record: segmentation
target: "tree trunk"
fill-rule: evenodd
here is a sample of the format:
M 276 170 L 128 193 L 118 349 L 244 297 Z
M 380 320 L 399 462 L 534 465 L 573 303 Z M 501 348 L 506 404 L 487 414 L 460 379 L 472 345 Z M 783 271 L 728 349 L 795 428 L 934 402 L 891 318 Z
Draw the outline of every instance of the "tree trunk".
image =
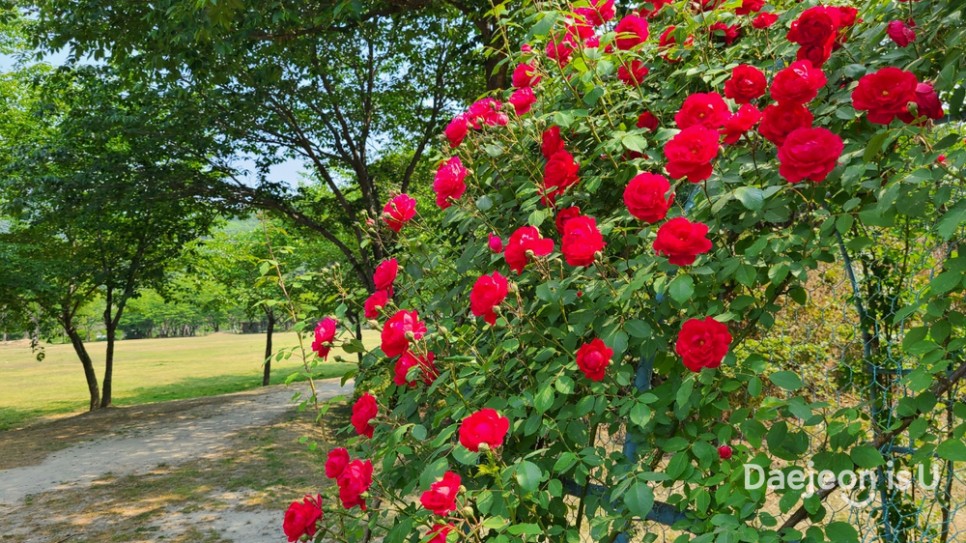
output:
M 105 360 L 105 366 L 103 382 L 103 392 L 100 407 L 105 408 L 111 406 L 112 396 L 112 381 L 113 371 L 114 351 L 116 332 L 116 328 L 109 324 L 106 334 L 107 338 L 107 342 Z
M 97 379 L 92 360 L 84 345 L 83 340 L 71 324 L 61 322 L 70 340 L 76 353 L 82 364 L 89 390 L 90 398 L 89 410 L 94 412 L 99 406 L 100 394 Z
M 273 355 L 272 342 L 273 334 L 275 323 L 275 319 L 273 311 L 270 310 L 266 311 L 268 320 L 267 325 L 264 368 L 263 373 L 262 386 L 268 386 L 270 383 L 271 369 L 272 353 Z

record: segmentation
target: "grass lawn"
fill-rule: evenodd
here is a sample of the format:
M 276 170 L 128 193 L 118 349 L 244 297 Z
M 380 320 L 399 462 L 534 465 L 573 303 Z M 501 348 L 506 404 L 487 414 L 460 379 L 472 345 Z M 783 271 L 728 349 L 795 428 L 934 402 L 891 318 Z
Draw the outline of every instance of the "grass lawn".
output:
M 113 384 L 113 404 L 120 406 L 223 394 L 256 388 L 261 384 L 264 336 L 260 334 L 244 335 L 219 333 L 201 337 L 118 341 L 116 345 Z M 0 344 L 0 431 L 22 426 L 34 419 L 50 415 L 83 412 L 90 402 L 81 365 L 70 345 L 45 345 L 46 359 L 37 363 L 26 341 Z M 301 358 L 294 354 L 289 360 L 273 361 L 272 384 L 283 383 L 289 375 L 301 368 Z M 341 376 L 355 365 L 344 363 L 320 364 L 315 373 L 318 378 Z M 104 342 L 90 342 L 88 349 L 94 361 L 99 383 L 103 377 Z M 273 338 L 276 350 L 298 345 L 295 333 L 279 333 Z M 366 343 L 377 341 L 375 332 L 367 332 Z M 342 353 L 334 349 L 329 360 Z

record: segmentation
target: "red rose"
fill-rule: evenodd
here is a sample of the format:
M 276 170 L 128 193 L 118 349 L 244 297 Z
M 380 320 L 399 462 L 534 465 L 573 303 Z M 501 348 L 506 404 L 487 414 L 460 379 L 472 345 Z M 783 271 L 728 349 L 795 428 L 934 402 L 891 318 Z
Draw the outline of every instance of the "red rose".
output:
M 781 146 L 788 134 L 796 129 L 810 127 L 813 120 L 813 115 L 804 105 L 796 104 L 785 105 L 773 104 L 768 106 L 762 111 L 762 115 L 758 130 L 761 135 L 777 146 Z
M 364 303 L 364 310 L 365 318 L 370 319 L 375 319 L 379 317 L 379 310 L 387 305 L 390 296 L 388 290 L 377 290 L 366 299 Z
M 544 157 L 548 160 L 558 152 L 564 150 L 564 143 L 561 136 L 561 131 L 559 126 L 552 126 L 543 132 L 541 150 Z
M 402 354 L 409 349 L 409 334 L 413 340 L 420 340 L 427 331 L 425 324 L 419 320 L 417 310 L 400 310 L 387 321 L 381 333 L 381 347 L 385 355 L 391 358 Z
M 396 361 L 394 368 L 394 383 L 399 387 L 405 386 L 414 387 L 418 384 L 416 380 L 409 380 L 408 376 L 411 368 L 417 367 L 421 370 L 423 382 L 427 385 L 431 385 L 439 374 L 434 362 L 435 353 L 429 352 L 424 356 L 418 357 L 409 350 L 400 356 Z
M 664 153 L 667 160 L 666 169 L 671 177 L 677 179 L 686 176 L 690 182 L 695 183 L 708 179 L 713 171 L 711 161 L 718 155 L 719 139 L 717 131 L 700 126 L 692 126 L 683 130 L 664 145 Z
M 578 367 L 584 374 L 589 379 L 593 381 L 602 381 L 605 375 L 606 369 L 610 364 L 613 351 L 601 339 L 596 338 L 589 343 L 583 345 L 576 351 L 576 362 Z
M 299 540 L 303 536 L 313 537 L 316 533 L 318 521 L 322 519 L 322 499 L 320 495 L 315 496 L 317 497 L 306 496 L 302 502 L 293 501 L 286 512 L 283 521 L 283 530 L 289 542 L 294 542 Z
M 498 413 L 494 408 L 484 408 L 464 418 L 459 428 L 459 442 L 471 452 L 478 452 L 481 444 L 485 444 L 492 448 L 500 448 L 509 429 L 509 420 Z
M 770 90 L 772 98 L 780 104 L 806 104 L 816 97 L 819 89 L 825 85 L 827 80 L 822 69 L 813 67 L 809 60 L 800 60 L 781 70 L 775 75 Z
M 789 41 L 797 43 L 801 46 L 797 54 L 797 60 L 810 60 L 815 67 L 821 67 L 830 56 L 833 49 L 841 45 L 846 39 L 845 30 L 854 24 L 857 11 L 853 8 L 843 8 L 821 5 L 807 9 L 793 22 L 789 31 L 786 36 Z
M 461 144 L 468 132 L 469 128 L 469 124 L 463 115 L 458 115 L 452 119 L 445 129 L 444 133 L 450 144 L 450 148 L 456 148 Z
M 427 536 L 431 535 L 435 536 L 428 543 L 447 543 L 447 535 L 455 528 L 453 524 L 435 524 L 427 534 Z
M 674 34 L 677 26 L 669 25 L 662 33 L 659 38 L 658 48 L 662 59 L 670 63 L 676 63 L 680 61 L 680 53 L 672 57 L 670 49 L 678 43 Z M 691 47 L 693 44 L 693 36 L 689 36 L 683 41 L 683 47 Z
M 534 63 L 520 63 L 514 70 L 512 77 L 512 82 L 513 86 L 518 88 L 531 87 L 537 84 L 541 80 L 541 76 L 538 75 Z
M 654 18 L 662 9 L 666 5 L 672 4 L 673 0 L 649 0 L 639 7 L 639 12 L 648 19 Z M 653 9 L 649 9 L 647 5 L 653 6 Z
M 653 244 L 653 249 L 659 254 L 666 256 L 670 264 L 681 266 L 687 266 L 693 264 L 697 255 L 711 251 L 712 243 L 706 236 L 708 232 L 708 226 L 702 223 L 694 223 L 683 217 L 677 217 L 662 224 L 658 230 L 656 238 Z
M 328 454 L 325 465 L 325 474 L 327 478 L 336 479 L 340 476 L 350 461 L 349 452 L 344 448 L 340 447 L 331 450 Z
M 509 102 L 514 106 L 516 115 L 521 116 L 529 112 L 536 101 L 536 97 L 531 87 L 524 87 L 515 91 L 510 97 Z
M 663 220 L 674 200 L 674 194 L 671 190 L 670 182 L 664 176 L 650 173 L 642 173 L 631 179 L 624 191 L 623 196 L 624 202 L 631 215 L 642 221 L 653 224 Z
M 630 14 L 621 19 L 614 29 L 617 34 L 615 41 L 616 47 L 621 50 L 629 50 L 643 43 L 647 40 L 649 33 L 648 23 L 645 18 Z
M 368 491 L 371 485 L 373 468 L 371 461 L 369 460 L 362 461 L 357 459 L 349 463 L 337 480 L 339 491 L 339 496 L 344 508 L 349 509 L 358 505 L 364 512 L 367 508 L 366 499 L 361 496 Z
M 688 369 L 694 372 L 699 372 L 704 368 L 717 368 L 727 353 L 732 339 L 727 326 L 709 317 L 702 319 L 690 319 L 684 323 L 675 345 L 675 351 L 681 357 L 684 364 Z
M 741 5 L 735 11 L 735 15 L 748 15 L 759 11 L 763 8 L 765 4 L 765 0 L 743 0 Z
M 504 248 L 503 242 L 501 238 L 495 234 L 491 233 L 488 238 L 488 247 L 491 252 L 496 253 L 502 253 Z
M 531 226 L 526 226 L 518 229 L 510 236 L 504 254 L 505 259 L 511 270 L 515 271 L 518 275 L 522 273 L 528 261 L 528 251 L 532 253 L 534 257 L 546 256 L 553 250 L 554 244 L 553 240 L 541 237 L 538 228 Z
M 917 85 L 915 93 L 915 101 L 917 105 L 918 116 L 923 116 L 935 120 L 941 119 L 944 115 L 942 104 L 932 84 L 924 82 Z M 902 120 L 910 123 L 913 119 L 906 120 L 904 117 Z
M 351 423 L 358 435 L 363 435 L 369 438 L 373 437 L 374 428 L 369 422 L 378 414 L 378 406 L 375 397 L 365 391 L 353 405 L 352 410 Z
M 638 128 L 650 130 L 652 132 L 656 131 L 659 126 L 659 119 L 654 114 L 649 111 L 645 111 L 639 115 L 636 125 Z
M 730 116 L 722 129 L 723 141 L 724 144 L 731 145 L 737 142 L 743 134 L 752 129 L 759 121 L 762 115 L 760 111 L 752 104 L 743 104 L 736 113 Z
M 399 194 L 389 201 L 383 208 L 383 220 L 390 229 L 398 233 L 404 225 L 414 217 L 416 212 L 416 200 L 407 194 Z
M 778 159 L 780 163 L 779 174 L 791 183 L 797 183 L 805 179 L 817 182 L 822 182 L 836 166 L 839 158 L 844 148 L 843 142 L 839 136 L 824 128 L 799 128 L 790 133 L 778 150 Z
M 578 216 L 567 221 L 564 225 L 564 231 L 561 250 L 568 264 L 572 266 L 589 266 L 593 264 L 596 258 L 596 253 L 603 251 L 606 244 L 598 228 L 594 218 L 587 216 Z
M 743 64 L 733 68 L 731 77 L 725 81 L 724 88 L 724 95 L 729 98 L 740 104 L 746 104 L 759 97 L 763 96 L 767 85 L 767 81 L 764 73 L 756 67 L 747 64 Z
M 728 106 L 722 97 L 717 93 L 694 93 L 687 97 L 675 117 L 675 121 L 679 128 L 684 129 L 698 125 L 715 130 L 722 126 L 730 113 Z
M 427 509 L 440 516 L 444 516 L 456 510 L 456 501 L 461 483 L 461 479 L 459 475 L 450 471 L 446 471 L 441 479 L 431 484 L 430 490 L 426 491 L 421 495 L 420 500 L 421 504 Z
M 450 207 L 452 203 L 450 199 L 457 200 L 463 195 L 467 187 L 464 181 L 468 173 L 461 160 L 458 156 L 454 156 L 441 164 L 437 170 L 433 185 L 433 189 L 436 194 L 436 205 L 442 209 Z
M 885 67 L 874 73 L 863 76 L 852 93 L 853 106 L 857 110 L 864 110 L 869 111 L 867 117 L 870 122 L 878 124 L 889 124 L 895 116 L 902 116 L 908 114 L 907 104 L 915 100 L 918 82 L 914 74 L 894 67 Z
M 497 317 L 494 309 L 506 299 L 508 292 L 508 281 L 503 275 L 496 271 L 489 275 L 484 275 L 478 278 L 473 287 L 470 296 L 470 306 L 472 314 L 477 317 L 483 317 L 485 322 L 491 325 L 495 324 Z
M 541 190 L 542 196 L 541 200 L 544 205 L 553 205 L 557 197 L 562 194 L 571 186 L 577 183 L 578 179 L 579 166 L 572 155 L 565 150 L 559 150 L 548 160 L 544 170 L 544 185 Z
M 757 29 L 764 29 L 768 28 L 774 24 L 778 19 L 778 14 L 767 12 L 769 13 L 759 13 L 752 21 L 752 26 Z
M 916 39 L 916 33 L 912 28 L 903 21 L 899 20 L 892 20 L 887 26 L 887 35 L 900 47 L 906 47 Z
M 614 5 L 614 0 L 591 0 L 591 7 L 578 8 L 573 11 L 578 15 L 582 17 L 587 21 L 594 26 L 600 26 L 615 17 L 616 13 Z
M 649 70 L 640 59 L 632 59 L 629 63 L 623 64 L 618 68 L 617 76 L 619 80 L 629 86 L 639 86 L 648 74 Z
M 555 218 L 555 224 L 558 234 L 562 237 L 564 233 L 565 224 L 570 220 L 581 215 L 580 208 L 576 206 L 572 206 L 559 210 Z
M 506 114 L 501 111 L 503 106 L 501 102 L 492 98 L 485 98 L 473 103 L 468 109 L 465 115 L 470 125 L 476 129 L 480 129 L 483 124 L 490 126 L 502 126 L 507 124 L 508 118 Z
M 545 52 L 547 57 L 557 61 L 558 65 L 561 67 L 565 66 L 569 61 L 574 49 L 569 37 L 563 38 L 553 38 L 548 41 Z
M 709 28 L 712 37 L 721 39 L 727 46 L 732 44 L 741 36 L 741 28 L 738 24 L 732 25 L 728 25 L 722 22 L 717 22 L 712 24 Z
M 718 449 L 719 458 L 723 460 L 727 460 L 733 457 L 733 452 L 731 447 L 727 445 L 720 445 Z
M 318 322 L 314 332 L 314 340 L 311 346 L 312 350 L 317 353 L 318 358 L 326 359 L 336 335 L 337 321 L 333 318 L 327 317 Z
M 373 277 L 373 281 L 376 289 L 385 290 L 392 289 L 393 285 L 398 273 L 398 262 L 396 258 L 391 258 L 380 263 L 375 269 Z

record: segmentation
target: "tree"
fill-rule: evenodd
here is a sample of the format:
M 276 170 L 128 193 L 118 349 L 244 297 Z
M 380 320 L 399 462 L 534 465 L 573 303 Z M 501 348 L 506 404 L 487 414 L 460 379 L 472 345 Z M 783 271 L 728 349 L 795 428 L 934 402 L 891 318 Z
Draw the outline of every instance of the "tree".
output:
M 179 255 L 185 244 L 207 232 L 215 212 L 205 201 L 194 199 L 177 190 L 194 182 L 210 183 L 213 175 L 199 163 L 176 156 L 154 138 L 148 126 L 133 131 L 121 121 L 139 106 L 120 91 L 117 79 L 108 70 L 93 68 L 42 73 L 33 84 L 34 97 L 24 105 L 30 122 L 6 125 L 0 212 L 13 220 L 3 240 L 16 251 L 16 263 L 30 262 L 29 275 L 21 275 L 9 296 L 27 299 L 58 321 L 68 336 L 84 368 L 90 394 L 90 409 L 111 405 L 115 342 L 119 323 L 129 300 L 143 287 L 163 284 L 167 263 Z M 102 318 L 107 342 L 103 388 L 100 392 L 92 361 L 74 322 L 78 310 L 96 296 L 102 296 L 105 308 Z M 7 269 L 8 274 L 18 275 L 16 269 Z

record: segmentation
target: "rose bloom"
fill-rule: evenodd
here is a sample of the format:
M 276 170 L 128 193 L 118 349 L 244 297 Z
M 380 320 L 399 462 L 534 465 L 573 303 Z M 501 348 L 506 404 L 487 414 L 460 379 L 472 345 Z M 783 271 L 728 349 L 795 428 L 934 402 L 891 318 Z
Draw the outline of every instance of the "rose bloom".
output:
M 394 368 L 394 383 L 399 387 L 405 386 L 414 387 L 418 384 L 416 380 L 409 380 L 408 376 L 411 368 L 418 367 L 421 372 L 423 382 L 427 385 L 431 385 L 439 374 L 434 362 L 435 358 L 435 353 L 429 352 L 424 356 L 418 357 L 409 350 L 400 356 L 396 361 Z
M 379 317 L 379 310 L 387 305 L 390 297 L 388 290 L 377 290 L 366 299 L 364 303 L 364 313 L 366 319 L 375 319 Z
M 737 142 L 743 134 L 752 129 L 759 121 L 762 115 L 760 111 L 752 104 L 743 104 L 736 113 L 730 116 L 721 130 L 724 144 L 731 145 Z
M 373 467 L 370 460 L 359 460 L 358 459 L 349 463 L 337 480 L 339 491 L 339 496 L 344 508 L 349 509 L 358 505 L 365 512 L 367 508 L 366 501 L 361 495 L 369 490 L 372 483 L 372 477 Z
M 914 101 L 918 82 L 914 74 L 894 67 L 885 67 L 874 73 L 863 76 L 852 93 L 852 101 L 855 109 L 868 111 L 867 117 L 870 122 L 877 124 L 889 124 L 894 117 L 908 114 L 908 103 Z
M 494 233 L 490 233 L 488 239 L 488 247 L 491 252 L 496 253 L 503 253 L 504 245 L 502 239 Z
M 531 87 L 525 87 L 517 90 L 510 97 L 509 101 L 514 107 L 516 115 L 521 116 L 529 112 L 536 101 L 536 97 Z
M 924 116 L 930 119 L 936 120 L 941 119 L 944 115 L 942 104 L 932 84 L 926 82 L 917 84 L 915 95 L 915 99 L 919 116 Z M 902 120 L 907 123 L 913 120 L 910 114 L 909 118 L 902 117 Z
M 704 368 L 717 368 L 727 353 L 732 339 L 727 326 L 709 317 L 703 319 L 690 319 L 684 323 L 675 345 L 675 351 L 682 359 L 684 365 L 693 372 L 699 372 Z
M 610 365 L 613 352 L 601 339 L 596 338 L 589 343 L 583 345 L 576 351 L 576 362 L 578 367 L 584 374 L 589 379 L 593 381 L 602 381 L 606 372 L 606 368 Z
M 392 288 L 398 273 L 398 260 L 395 258 L 390 258 L 380 263 L 375 269 L 373 277 L 373 281 L 376 289 L 383 289 L 388 290 Z
M 531 87 L 537 84 L 541 80 L 541 76 L 538 75 L 534 63 L 520 63 L 514 70 L 512 77 L 512 82 L 513 86 L 518 88 Z
M 424 492 L 420 497 L 420 501 L 424 508 L 431 511 L 435 514 L 440 516 L 444 516 L 456 510 L 456 501 L 461 483 L 461 479 L 459 475 L 451 471 L 446 471 L 441 479 L 431 484 L 430 490 Z
M 314 340 L 310 348 L 317 353 L 318 358 L 326 359 L 336 335 L 337 321 L 331 317 L 326 317 L 317 323 L 314 333 Z
M 503 104 L 499 101 L 493 98 L 485 98 L 473 103 L 468 109 L 465 115 L 469 123 L 473 128 L 478 129 L 482 128 L 482 125 L 493 126 L 502 126 L 507 124 L 508 118 L 506 114 L 502 113 Z
M 743 64 L 733 68 L 731 77 L 725 81 L 724 88 L 724 95 L 739 104 L 746 104 L 759 97 L 764 95 L 767 84 L 766 76 L 762 71 L 755 67 L 747 64 Z
M 567 222 L 572 219 L 581 215 L 580 208 L 577 206 L 570 206 L 572 207 L 565 208 L 558 211 L 555 220 L 555 226 L 558 233 L 561 237 L 564 235 L 564 229 Z
M 708 28 L 713 37 L 722 39 L 726 45 L 732 45 L 741 35 L 741 28 L 738 24 L 732 25 L 728 25 L 722 22 L 715 22 Z M 722 33 L 720 36 L 716 33 L 719 31 Z
M 667 160 L 666 169 L 670 176 L 675 179 L 686 177 L 690 182 L 695 183 L 708 179 L 713 171 L 711 161 L 718 155 L 719 141 L 719 136 L 717 131 L 700 126 L 692 126 L 683 130 L 664 145 L 664 153 Z
M 427 534 L 427 536 L 431 535 L 435 536 L 428 543 L 447 543 L 447 537 L 450 532 L 454 530 L 454 525 L 450 523 L 451 524 L 435 524 Z
M 541 200 L 543 204 L 548 206 L 553 205 L 557 197 L 562 194 L 571 186 L 578 182 L 579 165 L 571 154 L 565 150 L 559 150 L 548 160 L 544 170 L 544 185 L 541 190 L 542 196 Z
M 799 128 L 790 133 L 778 150 L 778 159 L 780 163 L 779 174 L 791 183 L 797 183 L 805 179 L 817 182 L 822 182 L 836 166 L 839 158 L 844 148 L 843 142 L 839 136 L 824 128 Z
M 772 98 L 780 104 L 806 104 L 816 97 L 819 90 L 828 82 L 824 73 L 820 68 L 814 68 L 809 60 L 799 60 L 778 72 L 773 79 L 770 90 Z
M 461 144 L 468 132 L 469 128 L 469 124 L 463 115 L 458 115 L 452 119 L 445 129 L 444 133 L 452 148 L 456 148 Z
M 419 320 L 418 312 L 414 310 L 399 310 L 386 323 L 381 333 L 381 347 L 385 355 L 390 358 L 401 355 L 409 349 L 409 339 L 408 335 L 412 335 L 413 340 L 420 340 L 427 331 L 425 324 Z
M 472 288 L 470 296 L 470 306 L 472 314 L 477 317 L 483 317 L 485 322 L 491 325 L 495 324 L 497 317 L 494 309 L 506 299 L 508 292 L 508 279 L 495 270 L 492 274 L 479 277 Z
M 627 64 L 622 64 L 618 69 L 617 76 L 619 80 L 629 86 L 639 86 L 648 74 L 649 70 L 640 59 L 633 59 Z
M 659 119 L 654 114 L 649 111 L 645 111 L 639 115 L 636 125 L 638 128 L 650 130 L 652 132 L 656 131 L 659 126 Z
M 322 519 L 322 500 L 321 495 L 316 495 L 316 497 L 306 496 L 302 502 L 293 501 L 284 515 L 283 530 L 288 539 L 288 542 L 294 542 L 299 540 L 303 536 L 313 537 L 316 533 L 318 521 Z
M 591 0 L 591 7 L 578 8 L 573 11 L 594 26 L 601 26 L 606 22 L 614 18 L 616 14 L 614 4 L 614 0 Z
M 556 60 L 559 66 L 562 67 L 569 63 L 570 58 L 573 52 L 573 45 L 568 36 L 564 38 L 555 38 L 548 41 L 545 52 L 546 56 L 551 59 Z
M 649 35 L 648 23 L 646 19 L 633 14 L 629 14 L 620 20 L 615 29 L 617 36 L 615 40 L 616 47 L 621 50 L 629 50 L 645 42 Z
M 899 20 L 892 20 L 887 26 L 887 33 L 890 38 L 894 42 L 900 47 L 906 47 L 916 39 L 916 33 L 906 22 Z
M 542 132 L 542 138 L 541 151 L 544 156 L 548 160 L 558 152 L 564 150 L 564 143 L 561 134 L 560 126 L 553 126 Z
M 504 257 L 511 270 L 515 271 L 518 275 L 522 273 L 529 259 L 527 252 L 531 252 L 534 257 L 546 256 L 553 251 L 554 243 L 551 239 L 542 238 L 537 228 L 532 226 L 526 226 L 518 229 L 511 234 L 504 253 Z
M 761 135 L 777 146 L 781 146 L 788 134 L 797 128 L 806 128 L 812 126 L 813 115 L 804 105 L 796 104 L 787 105 L 773 104 L 768 106 L 762 111 L 762 115 L 758 130 Z
M 400 232 L 401 228 L 415 216 L 416 210 L 416 200 L 405 193 L 396 196 L 389 201 L 383 208 L 383 220 L 390 229 L 396 233 Z
M 653 243 L 653 249 L 659 254 L 666 256 L 670 264 L 680 266 L 687 266 L 693 264 L 697 256 L 711 250 L 712 246 L 711 241 L 707 238 L 708 226 L 702 223 L 694 223 L 683 217 L 677 217 L 662 224 Z
M 765 0 L 743 0 L 741 5 L 735 11 L 735 15 L 748 15 L 759 11 L 763 8 L 765 4 Z
M 720 445 L 717 450 L 720 459 L 725 460 L 732 458 L 733 454 L 732 448 L 727 445 Z
M 468 173 L 461 160 L 458 156 L 454 156 L 441 164 L 437 170 L 433 185 L 433 189 L 436 194 L 436 204 L 441 209 L 445 209 L 451 206 L 450 199 L 457 200 L 463 195 L 466 189 L 465 179 Z
M 497 448 L 501 446 L 509 429 L 509 420 L 498 413 L 494 408 L 484 408 L 463 419 L 458 430 L 460 443 L 471 452 L 478 452 L 481 444 L 485 444 L 492 448 Z
M 594 218 L 582 215 L 568 220 L 564 225 L 564 232 L 561 250 L 567 263 L 572 266 L 589 266 L 594 263 L 597 253 L 602 251 L 606 245 Z
M 675 56 L 671 56 L 669 49 L 677 44 L 677 40 L 673 34 L 676 29 L 676 25 L 669 25 L 662 33 L 659 38 L 658 47 L 661 51 L 660 55 L 663 60 L 670 63 L 676 63 L 680 61 L 679 55 Z M 693 36 L 689 35 L 684 41 L 682 47 L 688 48 L 692 46 L 694 41 Z
M 340 476 L 350 461 L 349 453 L 346 448 L 339 447 L 333 449 L 328 453 L 325 465 L 325 474 L 327 478 L 336 479 Z
M 664 219 L 674 200 L 674 194 L 671 190 L 670 182 L 664 176 L 650 173 L 641 173 L 630 180 L 623 193 L 623 200 L 631 215 L 639 220 L 652 224 L 656 223 Z
M 373 437 L 374 428 L 369 422 L 378 414 L 378 406 L 375 397 L 365 391 L 353 405 L 352 410 L 351 423 L 358 435 L 363 435 L 369 438 Z
M 679 128 L 684 129 L 698 125 L 711 129 L 719 129 L 730 114 L 728 106 L 719 93 L 711 93 L 695 93 L 688 96 L 675 116 L 675 121 Z
M 778 15 L 774 13 L 766 12 L 768 13 L 759 13 L 752 21 L 752 27 L 758 29 L 765 29 L 771 27 L 778 19 Z
M 639 6 L 639 12 L 644 16 L 649 19 L 653 18 L 661 11 L 664 6 L 671 4 L 673 0 L 648 0 Z M 648 5 L 653 6 L 653 9 L 649 9 Z

